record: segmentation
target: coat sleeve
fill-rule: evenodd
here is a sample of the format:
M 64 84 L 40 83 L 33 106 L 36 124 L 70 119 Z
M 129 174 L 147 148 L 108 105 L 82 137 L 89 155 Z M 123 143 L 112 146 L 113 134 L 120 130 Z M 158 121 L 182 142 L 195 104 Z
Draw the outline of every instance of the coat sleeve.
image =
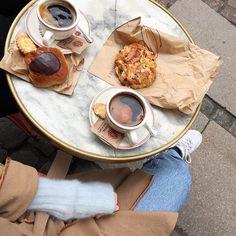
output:
M 12 160 L 8 159 L 4 166 L 0 165 L 0 216 L 14 222 L 22 215 L 23 215 L 33 200 L 37 190 L 38 186 L 38 175 L 37 170 L 31 167 Z

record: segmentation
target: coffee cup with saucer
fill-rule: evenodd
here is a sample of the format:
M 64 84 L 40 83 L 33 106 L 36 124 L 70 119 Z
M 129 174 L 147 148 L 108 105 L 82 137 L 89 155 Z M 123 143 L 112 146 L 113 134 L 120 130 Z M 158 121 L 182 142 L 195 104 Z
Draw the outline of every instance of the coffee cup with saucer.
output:
M 134 90 L 129 88 L 122 88 L 118 91 L 114 91 L 108 99 L 106 105 L 106 118 L 110 127 L 119 132 L 125 134 L 128 140 L 133 144 L 137 143 L 138 139 L 137 131 L 140 127 L 144 126 L 149 132 L 151 136 L 156 136 L 157 132 L 147 121 L 147 113 L 148 105 L 146 99 L 140 94 Z
M 43 41 L 43 32 L 40 25 L 37 15 L 37 11 L 38 3 L 36 3 L 29 9 L 26 15 L 25 25 L 26 27 L 26 31 L 29 36 L 35 44 L 41 47 L 46 46 Z M 90 35 L 91 31 L 91 29 L 89 21 L 83 12 L 77 7 L 77 15 L 79 19 L 76 31 L 72 34 L 75 35 L 80 35 L 81 32 L 78 29 L 78 27 L 83 30 L 86 34 Z M 58 46 L 60 45 L 57 43 L 61 41 L 55 40 L 48 46 L 60 49 L 64 54 L 69 54 L 73 52 L 69 49 Z
M 78 13 L 76 5 L 72 2 L 67 0 L 40 0 L 37 5 L 37 15 L 39 22 L 40 27 L 42 31 L 43 36 L 43 43 L 48 46 L 55 40 L 61 40 L 66 39 L 73 35 L 74 32 L 78 29 L 84 36 L 86 40 L 90 43 L 93 41 L 91 37 L 84 32 L 78 25 L 79 21 Z
M 96 103 L 99 103 L 108 104 L 108 101 L 117 93 L 121 92 L 125 90 L 129 90 L 131 89 L 121 86 L 117 86 L 115 87 L 110 87 L 103 90 L 94 97 L 91 103 L 89 110 L 89 117 L 90 125 L 93 126 L 97 122 L 99 118 L 94 114 L 93 108 Z M 148 141 L 151 136 L 151 134 L 146 126 L 146 125 L 142 125 L 139 127 L 135 127 L 138 129 L 135 129 L 136 139 L 131 141 L 128 136 L 129 135 L 125 135 L 117 147 L 116 146 L 117 149 L 128 150 L 136 148 L 144 144 Z M 156 127 L 156 121 L 152 107 L 149 103 L 148 101 L 144 100 L 146 103 L 145 107 L 146 111 L 146 117 L 145 119 L 148 126 L 152 128 L 156 135 L 156 130 L 152 127 Z M 98 136 L 101 140 L 109 145 L 109 143 L 107 142 L 99 136 Z

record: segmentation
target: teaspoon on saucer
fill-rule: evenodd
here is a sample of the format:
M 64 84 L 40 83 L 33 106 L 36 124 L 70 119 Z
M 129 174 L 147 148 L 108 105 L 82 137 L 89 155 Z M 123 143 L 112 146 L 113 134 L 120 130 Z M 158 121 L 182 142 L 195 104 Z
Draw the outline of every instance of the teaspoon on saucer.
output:
M 84 31 L 78 24 L 77 26 L 78 30 L 81 32 L 88 43 L 92 43 L 94 41 L 92 37 L 86 33 Z

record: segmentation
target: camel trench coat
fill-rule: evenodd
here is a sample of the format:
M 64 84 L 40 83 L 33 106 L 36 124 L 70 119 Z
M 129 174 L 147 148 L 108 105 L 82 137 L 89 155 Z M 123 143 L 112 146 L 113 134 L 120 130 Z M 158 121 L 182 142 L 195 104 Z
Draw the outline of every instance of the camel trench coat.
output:
M 8 159 L 5 164 L 0 166 L 0 235 L 8 236 L 54 236 L 58 235 L 63 236 L 124 236 L 142 236 L 146 235 L 151 236 L 161 236 L 170 235 L 177 221 L 178 213 L 172 212 L 137 212 L 132 210 L 151 184 L 153 177 L 141 170 L 137 170 L 133 173 L 127 168 L 123 168 L 103 170 L 82 173 L 70 176 L 67 178 L 77 178 L 82 181 L 101 181 L 111 183 L 118 195 L 118 203 L 120 210 L 114 214 L 109 216 L 104 216 L 99 219 L 92 218 L 81 220 L 74 220 L 67 222 L 54 218 L 45 213 L 39 212 L 28 212 L 27 209 L 31 203 L 37 191 L 38 181 L 39 176 L 37 171 L 33 168 L 12 160 Z M 63 178 L 63 174 L 56 169 L 64 163 L 57 163 L 57 167 L 52 167 L 48 178 Z

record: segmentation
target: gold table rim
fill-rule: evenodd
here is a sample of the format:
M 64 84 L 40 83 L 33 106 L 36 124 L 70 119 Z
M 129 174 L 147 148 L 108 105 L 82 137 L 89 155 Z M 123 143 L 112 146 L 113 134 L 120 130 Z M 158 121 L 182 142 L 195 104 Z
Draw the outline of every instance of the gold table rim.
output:
M 8 83 L 11 91 L 16 102 L 23 114 L 30 123 L 44 136 L 50 140 L 54 144 L 59 148 L 73 155 L 81 157 L 85 159 L 96 161 L 104 161 L 116 163 L 135 161 L 143 159 L 159 153 L 172 145 L 187 132 L 193 123 L 196 119 L 199 114 L 201 103 L 197 108 L 191 119 L 184 129 L 172 140 L 161 147 L 148 152 L 136 155 L 120 157 L 109 156 L 105 156 L 88 152 L 72 146 L 61 140 L 49 132 L 36 121 L 27 110 L 27 109 L 21 101 L 17 94 L 17 92 L 12 81 L 9 73 L 6 73 Z M 10 28 L 6 39 L 5 48 L 5 53 L 9 46 L 12 35 L 16 25 L 22 16 L 37 0 L 33 0 L 26 5 L 20 12 L 14 20 Z M 158 3 L 153 0 L 148 0 L 158 7 L 160 8 L 172 18 L 182 30 L 185 34 L 190 42 L 194 43 L 193 39 L 183 25 L 179 21 L 176 17 L 165 8 Z

